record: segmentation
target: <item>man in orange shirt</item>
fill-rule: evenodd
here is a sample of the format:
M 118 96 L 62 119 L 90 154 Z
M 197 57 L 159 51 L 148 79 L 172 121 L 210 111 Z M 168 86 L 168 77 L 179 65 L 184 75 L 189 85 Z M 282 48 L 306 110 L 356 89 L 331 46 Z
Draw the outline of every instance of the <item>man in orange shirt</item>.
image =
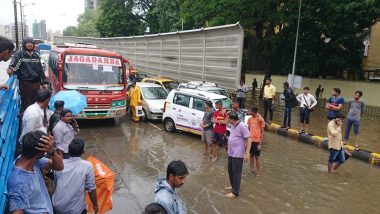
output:
M 252 144 L 250 152 L 251 157 L 250 160 L 250 172 L 254 174 L 254 163 L 256 160 L 256 176 L 260 175 L 259 174 L 260 164 L 260 152 L 261 152 L 264 135 L 265 122 L 263 118 L 257 113 L 258 111 L 257 107 L 252 107 L 251 110 L 251 114 L 252 116 L 248 119 L 247 124 L 251 134 Z

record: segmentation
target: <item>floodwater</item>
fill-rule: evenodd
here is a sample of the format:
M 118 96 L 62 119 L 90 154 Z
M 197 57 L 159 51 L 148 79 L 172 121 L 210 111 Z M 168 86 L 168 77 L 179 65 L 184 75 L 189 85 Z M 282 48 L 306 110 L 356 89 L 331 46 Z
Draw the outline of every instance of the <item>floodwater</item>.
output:
M 201 155 L 203 147 L 199 136 L 183 133 L 168 133 L 163 130 L 161 123 L 133 123 L 124 118 L 119 126 L 110 121 L 82 121 L 81 126 L 81 137 L 87 141 L 86 153 L 97 157 L 117 173 L 113 198 L 114 207 L 110 213 L 141 213 L 144 207 L 154 200 L 155 180 L 157 176 L 165 176 L 167 164 L 173 160 L 183 160 L 187 165 L 189 172 L 185 185 L 178 189 L 178 194 L 186 204 L 189 213 L 207 214 L 212 213 L 232 213 L 236 214 L 245 213 L 356 213 L 380 213 L 380 205 L 377 200 L 380 196 L 380 172 L 378 167 L 351 158 L 334 174 L 327 174 L 327 165 L 328 153 L 324 150 L 308 145 L 271 133 L 266 133 L 262 155 L 262 174 L 258 177 L 248 173 L 249 169 L 248 164 L 244 164 L 241 188 L 241 196 L 235 199 L 227 199 L 223 197 L 227 192 L 223 188 L 229 186 L 226 156 L 223 151 L 221 159 L 215 163 Z
M 366 150 L 373 152 L 380 152 L 380 141 L 378 140 L 380 137 L 380 117 L 370 117 L 366 116 L 361 118 L 361 121 L 359 135 L 359 143 L 361 149 Z M 327 136 L 327 112 L 320 103 L 317 105 L 316 110 L 311 113 L 310 118 L 310 123 L 309 132 L 314 135 L 325 137 Z M 258 106 L 259 112 L 263 115 L 263 110 L 264 110 L 262 101 L 259 98 L 251 96 L 250 92 L 245 105 L 249 108 L 253 105 Z M 282 126 L 284 114 L 284 107 L 279 103 L 274 113 L 274 117 L 273 122 Z M 292 114 L 291 127 L 295 129 L 299 129 L 299 107 L 292 108 Z M 353 128 L 352 126 L 348 143 L 354 146 L 354 137 Z M 344 135 L 345 127 L 345 123 L 342 130 Z M 269 111 L 267 120 L 269 120 Z

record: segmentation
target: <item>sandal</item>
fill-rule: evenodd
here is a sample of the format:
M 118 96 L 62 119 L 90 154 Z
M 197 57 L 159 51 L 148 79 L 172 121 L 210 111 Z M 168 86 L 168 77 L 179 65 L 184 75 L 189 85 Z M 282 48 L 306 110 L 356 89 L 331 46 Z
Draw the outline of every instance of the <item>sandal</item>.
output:
M 224 197 L 234 199 L 232 198 L 236 198 L 236 195 L 233 193 L 229 193 L 224 196 Z
M 359 151 L 360 150 L 359 146 L 355 146 L 355 151 Z
M 225 187 L 225 190 L 230 190 L 228 191 L 232 190 L 232 187 Z

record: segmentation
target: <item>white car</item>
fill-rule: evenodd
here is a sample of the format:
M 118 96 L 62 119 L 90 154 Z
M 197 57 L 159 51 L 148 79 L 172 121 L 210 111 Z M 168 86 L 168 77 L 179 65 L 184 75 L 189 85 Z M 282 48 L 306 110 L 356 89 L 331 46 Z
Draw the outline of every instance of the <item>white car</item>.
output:
M 230 109 L 232 103 L 231 99 L 225 96 L 207 92 L 190 89 L 177 89 L 171 91 L 168 96 L 165 102 L 164 108 L 163 121 L 165 130 L 169 132 L 174 132 L 175 130 L 179 130 L 189 132 L 200 135 L 203 129 L 200 127 L 204 114 L 204 105 L 207 100 L 210 100 L 213 104 L 215 108 L 216 101 L 222 101 L 223 108 Z
M 168 95 L 167 91 L 161 86 L 156 84 L 150 83 L 137 82 L 136 85 L 140 88 L 141 92 L 141 99 L 144 116 L 140 118 L 144 121 L 151 120 L 160 120 L 162 119 L 164 103 Z
M 225 89 L 217 87 L 215 83 L 212 83 L 206 82 L 203 84 L 197 81 L 192 81 L 194 82 L 182 83 L 177 87 L 180 89 L 193 89 L 201 91 L 204 91 L 221 95 L 223 95 L 230 98 L 229 94 L 228 93 Z

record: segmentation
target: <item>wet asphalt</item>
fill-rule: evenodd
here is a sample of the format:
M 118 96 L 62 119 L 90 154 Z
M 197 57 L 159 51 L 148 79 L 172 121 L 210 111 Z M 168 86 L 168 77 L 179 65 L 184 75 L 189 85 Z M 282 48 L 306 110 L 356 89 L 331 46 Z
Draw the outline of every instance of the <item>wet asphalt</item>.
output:
M 380 205 L 377 200 L 380 196 L 380 192 L 375 190 L 380 189 L 379 168 L 357 160 L 351 159 L 339 169 L 337 174 L 328 174 L 326 168 L 328 153 L 324 150 L 270 133 L 266 133 L 262 155 L 262 171 L 259 177 L 250 174 L 248 164 L 244 164 L 241 188 L 241 196 L 233 200 L 222 197 L 227 193 L 223 187 L 229 186 L 227 170 L 227 156 L 221 151 L 222 156 L 220 160 L 214 163 L 209 159 L 205 159 L 201 154 L 203 147 L 199 136 L 185 133 L 168 133 L 164 131 L 161 122 L 139 123 L 134 123 L 125 117 L 117 126 L 112 120 L 101 120 L 81 121 L 81 137 L 86 140 L 86 155 L 92 155 L 99 159 L 112 169 L 116 174 L 113 201 L 114 207 L 110 213 L 142 213 L 143 208 L 154 200 L 155 180 L 157 176 L 165 176 L 167 164 L 174 160 L 182 160 L 186 163 L 190 173 L 184 186 L 177 190 L 179 195 L 186 204 L 188 213 L 304 213 L 379 213 Z

